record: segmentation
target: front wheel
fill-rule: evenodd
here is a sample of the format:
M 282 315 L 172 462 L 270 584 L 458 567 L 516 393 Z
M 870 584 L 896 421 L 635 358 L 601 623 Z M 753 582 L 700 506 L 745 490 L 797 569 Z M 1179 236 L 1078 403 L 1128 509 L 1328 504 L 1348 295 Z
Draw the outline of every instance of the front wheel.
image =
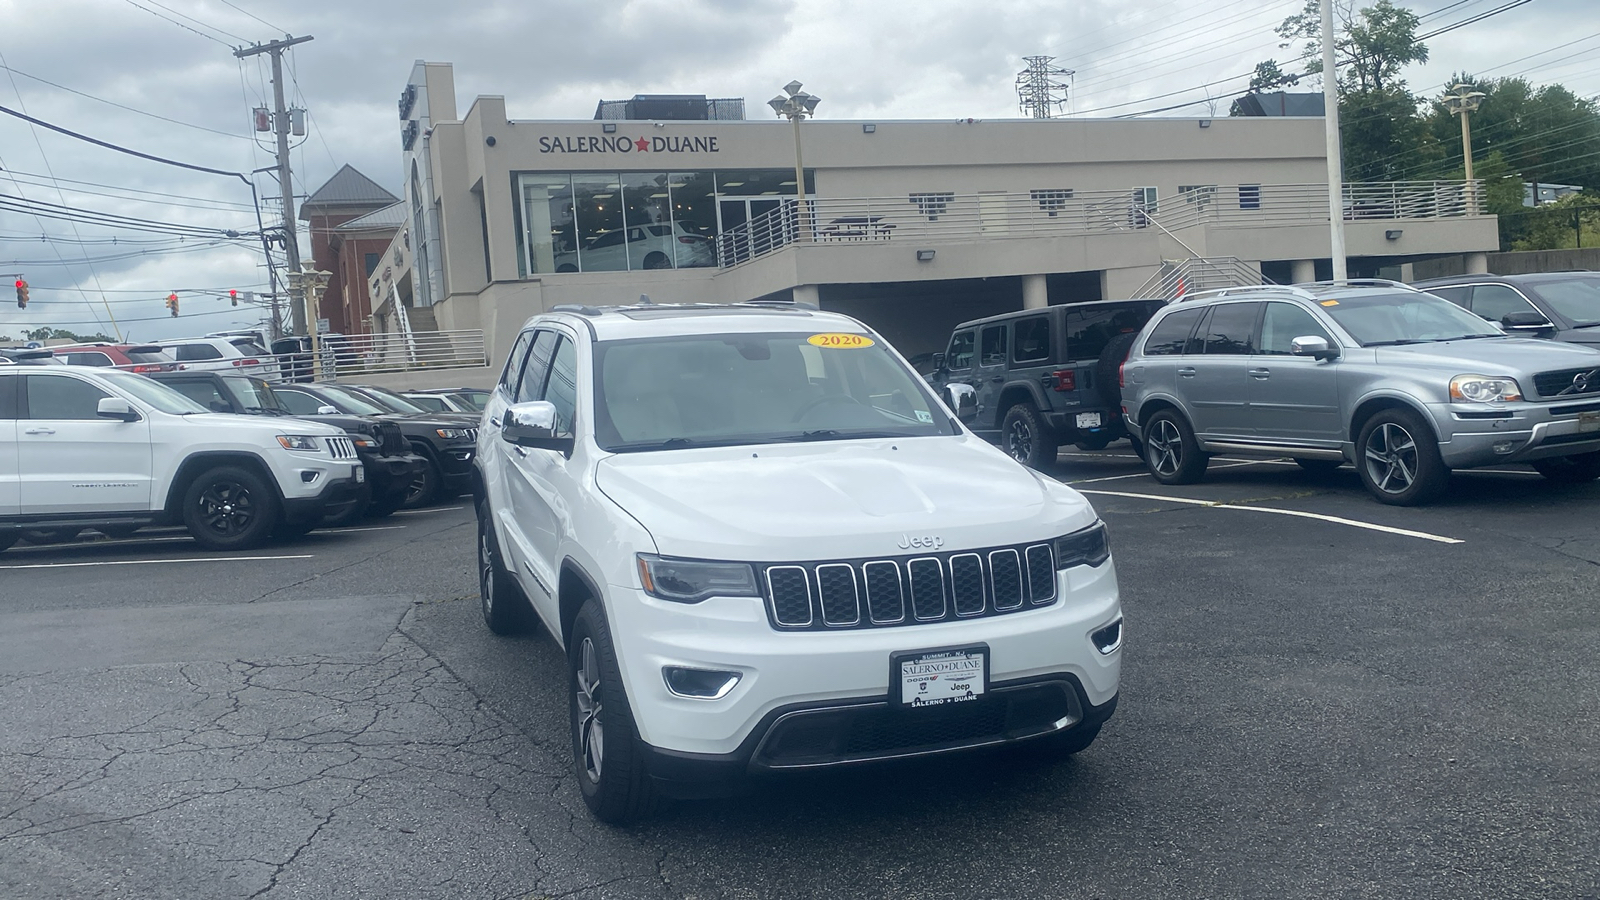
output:
M 237 550 L 253 548 L 265 542 L 279 524 L 281 514 L 275 489 L 254 472 L 237 466 L 220 466 L 202 472 L 185 491 L 182 510 L 184 524 L 198 543 L 209 550 Z
M 1144 432 L 1144 455 L 1149 473 L 1159 483 L 1173 485 L 1195 483 L 1202 479 L 1209 459 L 1200 449 L 1192 429 L 1183 416 L 1173 409 L 1164 409 L 1152 416 L 1146 424 Z
M 1008 455 L 1017 461 L 1035 469 L 1041 469 L 1056 462 L 1058 447 L 1054 437 L 1047 432 L 1037 411 L 1029 403 L 1020 403 L 1009 408 L 1003 418 L 1001 427 L 1002 447 Z
M 1560 484 L 1578 484 L 1590 482 L 1600 477 L 1600 451 L 1588 453 L 1537 460 L 1531 463 L 1534 468 L 1547 479 Z
M 488 502 L 481 501 L 477 504 L 478 562 L 480 581 L 480 607 L 483 619 L 490 631 L 498 635 L 509 635 L 523 631 L 527 625 L 528 602 L 513 578 L 505 569 L 491 521 Z
M 1409 506 L 1425 503 L 1439 495 L 1448 483 L 1449 473 L 1430 429 L 1417 414 L 1407 409 L 1394 408 L 1381 411 L 1365 423 L 1357 439 L 1358 470 L 1364 485 L 1378 501 L 1392 505 Z
M 611 824 L 628 824 L 647 817 L 656 808 L 656 800 L 622 682 L 605 616 L 596 599 L 585 601 L 574 622 L 568 646 L 571 739 L 576 773 L 585 803 L 598 819 Z
M 405 496 L 402 506 L 407 509 L 415 509 L 433 502 L 438 492 L 441 479 L 438 467 L 432 460 L 425 460 L 423 466 L 416 474 Z

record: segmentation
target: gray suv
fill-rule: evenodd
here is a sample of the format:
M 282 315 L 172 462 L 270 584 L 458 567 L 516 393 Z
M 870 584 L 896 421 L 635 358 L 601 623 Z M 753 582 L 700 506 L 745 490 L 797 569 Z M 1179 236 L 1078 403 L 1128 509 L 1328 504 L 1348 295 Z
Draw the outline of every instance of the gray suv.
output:
M 1431 294 L 1385 280 L 1354 280 L 1287 287 L 1263 286 L 1204 292 L 1174 303 L 1148 322 L 1135 343 L 1121 375 L 1125 417 L 1154 479 L 1170 485 L 1199 481 L 1211 453 L 1288 456 L 1310 471 L 1329 471 L 1351 460 L 1369 491 L 1381 502 L 1399 505 L 1421 504 L 1442 492 L 1451 469 L 1526 461 L 1551 480 L 1575 483 L 1600 478 L 1600 351 L 1588 347 L 1506 335 L 1499 327 Z

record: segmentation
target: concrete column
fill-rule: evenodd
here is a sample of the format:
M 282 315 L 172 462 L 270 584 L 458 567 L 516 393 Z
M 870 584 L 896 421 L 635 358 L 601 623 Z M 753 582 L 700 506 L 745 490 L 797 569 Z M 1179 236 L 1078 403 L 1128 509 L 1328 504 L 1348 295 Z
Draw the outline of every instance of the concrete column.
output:
M 1466 274 L 1487 274 L 1489 271 L 1487 260 L 1487 254 L 1484 252 L 1474 252 L 1465 254 L 1465 264 Z
M 1291 279 L 1293 283 L 1307 283 L 1316 281 L 1315 260 L 1292 260 L 1291 265 Z
M 819 289 L 817 285 L 798 285 L 792 289 L 793 302 L 797 305 L 807 306 L 815 308 L 820 308 Z
M 1048 296 L 1046 276 L 1042 274 L 1026 274 L 1021 277 L 1024 309 L 1042 309 L 1048 307 Z

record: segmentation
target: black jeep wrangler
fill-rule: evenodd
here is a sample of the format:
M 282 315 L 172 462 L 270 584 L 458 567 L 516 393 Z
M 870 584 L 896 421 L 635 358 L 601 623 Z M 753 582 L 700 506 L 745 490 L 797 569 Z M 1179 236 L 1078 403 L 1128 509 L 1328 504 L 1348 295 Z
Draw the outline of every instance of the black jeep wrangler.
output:
M 934 356 L 929 382 L 939 389 L 971 430 L 998 444 L 1016 460 L 1037 469 L 1054 462 L 1061 444 L 1074 444 L 1085 450 L 1100 450 L 1116 439 L 1129 436 L 1123 426 L 1118 371 L 1140 329 L 1165 302 L 1157 299 L 1085 302 L 1020 311 L 963 323 L 956 327 L 945 352 Z M 949 390 L 951 385 L 967 385 L 970 389 Z

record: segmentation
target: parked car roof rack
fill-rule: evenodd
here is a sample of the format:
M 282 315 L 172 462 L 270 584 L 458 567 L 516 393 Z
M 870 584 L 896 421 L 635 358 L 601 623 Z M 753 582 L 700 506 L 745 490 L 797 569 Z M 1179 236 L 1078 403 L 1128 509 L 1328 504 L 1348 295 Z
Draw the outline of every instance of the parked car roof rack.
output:
M 568 312 L 575 313 L 589 317 L 594 317 L 602 315 L 605 310 L 591 306 L 580 304 L 559 304 L 550 308 L 552 312 Z
M 1427 293 L 1406 283 L 1380 278 L 1348 278 L 1336 280 L 1320 281 L 1295 285 L 1302 288 L 1319 287 L 1380 287 L 1395 288 L 1417 293 Z
M 1306 299 L 1315 299 L 1315 295 L 1301 287 L 1285 285 L 1263 284 L 1264 285 L 1241 286 L 1204 290 L 1186 294 L 1175 299 L 1175 303 L 1188 301 L 1196 299 L 1222 297 L 1237 294 L 1270 292 L 1275 293 L 1286 293 Z

